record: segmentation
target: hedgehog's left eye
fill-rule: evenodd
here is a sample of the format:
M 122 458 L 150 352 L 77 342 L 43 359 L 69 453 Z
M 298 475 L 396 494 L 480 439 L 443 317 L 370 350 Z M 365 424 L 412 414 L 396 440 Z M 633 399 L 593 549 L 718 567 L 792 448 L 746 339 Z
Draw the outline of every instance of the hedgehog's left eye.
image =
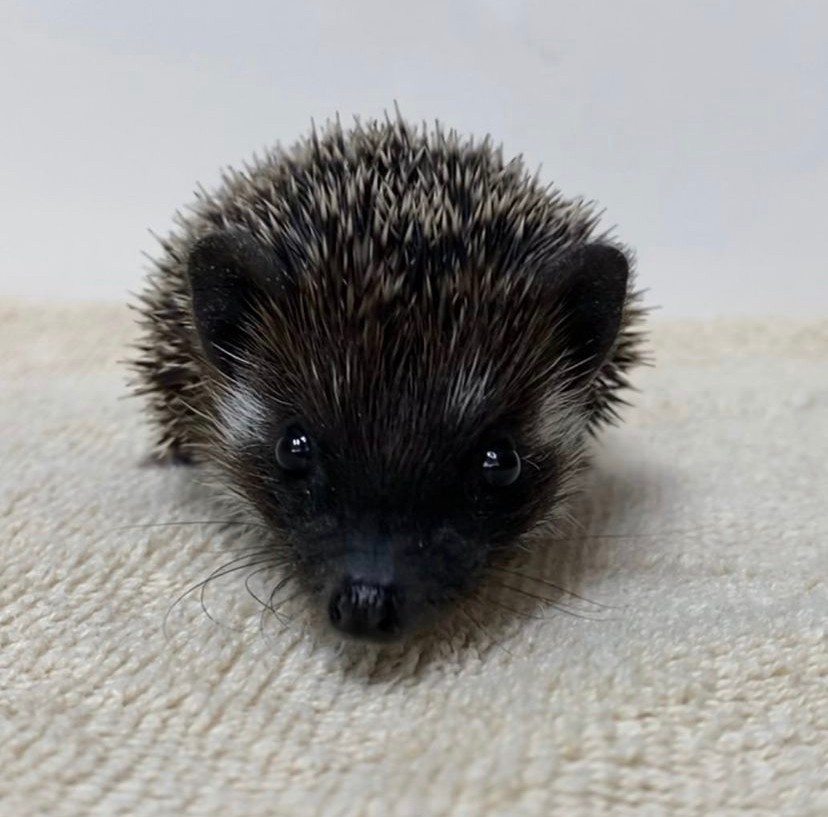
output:
M 300 426 L 293 424 L 287 428 L 277 444 L 275 453 L 277 462 L 283 469 L 290 472 L 299 473 L 307 471 L 310 467 L 312 452 L 312 448 L 309 436 Z
M 482 465 L 482 475 L 484 480 L 493 487 L 503 487 L 513 484 L 521 474 L 521 460 L 518 453 L 508 440 L 491 443 L 485 447 Z

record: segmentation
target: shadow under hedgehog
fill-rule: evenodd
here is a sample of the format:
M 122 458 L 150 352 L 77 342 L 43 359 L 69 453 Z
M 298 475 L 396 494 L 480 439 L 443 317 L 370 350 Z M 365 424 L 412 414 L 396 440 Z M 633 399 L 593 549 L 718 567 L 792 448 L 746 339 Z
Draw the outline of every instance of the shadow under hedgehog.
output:
M 159 432 L 158 453 L 213 469 L 221 486 L 262 524 L 267 546 L 287 561 L 307 596 L 342 634 L 387 641 L 410 633 L 474 590 L 495 561 L 508 558 L 526 538 L 550 534 L 563 517 L 586 463 L 585 444 L 592 431 L 616 417 L 628 371 L 642 360 L 641 308 L 625 250 L 605 234 L 595 236 L 597 217 L 590 205 L 541 186 L 517 159 L 504 163 L 501 149 L 441 129 L 419 130 L 400 119 L 342 127 L 337 123 L 285 150 L 275 149 L 240 172 L 228 171 L 215 193 L 202 192 L 165 241 L 142 297 L 137 391 L 145 396 Z

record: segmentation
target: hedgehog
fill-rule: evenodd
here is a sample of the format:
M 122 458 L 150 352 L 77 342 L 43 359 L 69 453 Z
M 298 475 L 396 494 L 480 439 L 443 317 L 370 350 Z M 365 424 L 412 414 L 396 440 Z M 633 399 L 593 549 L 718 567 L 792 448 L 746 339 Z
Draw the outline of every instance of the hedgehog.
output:
M 200 190 L 162 245 L 138 304 L 141 333 L 134 361 L 136 392 L 143 395 L 157 432 L 156 453 L 168 461 L 187 462 L 205 470 L 265 539 L 261 545 L 288 565 L 308 602 L 343 637 L 389 642 L 419 630 L 479 587 L 491 565 L 559 529 L 587 465 L 588 439 L 601 427 L 618 419 L 629 370 L 644 360 L 641 295 L 634 287 L 631 252 L 603 231 L 593 203 L 567 197 L 528 172 L 520 157 L 505 161 L 502 147 L 435 126 L 412 126 L 399 116 L 342 126 L 337 119 L 288 148 L 274 147 L 237 170 L 226 170 L 216 191 Z

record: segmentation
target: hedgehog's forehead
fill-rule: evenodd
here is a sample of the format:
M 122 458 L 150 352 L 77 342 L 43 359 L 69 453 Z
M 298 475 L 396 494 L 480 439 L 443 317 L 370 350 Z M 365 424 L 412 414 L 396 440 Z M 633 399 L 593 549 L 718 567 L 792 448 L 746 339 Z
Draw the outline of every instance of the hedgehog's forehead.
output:
M 296 414 L 317 419 L 319 426 L 339 428 L 368 425 L 378 428 L 447 428 L 455 431 L 496 421 L 514 404 L 525 403 L 533 382 L 555 353 L 550 344 L 550 311 L 524 272 L 509 276 L 487 269 L 436 272 L 424 278 L 387 269 L 360 275 L 352 268 L 348 277 L 323 274 L 292 291 L 287 297 L 270 303 L 253 335 L 257 342 L 252 357 L 263 359 L 264 390 Z
M 478 297 L 465 303 L 461 297 L 453 302 L 377 301 L 367 304 L 338 302 L 324 310 L 307 310 L 303 318 L 290 320 L 276 333 L 269 334 L 264 352 L 277 390 L 292 393 L 330 411 L 350 408 L 379 416 L 399 412 L 402 406 L 415 406 L 432 414 L 444 408 L 447 417 L 474 414 L 484 405 L 518 389 L 525 374 L 540 367 L 548 356 L 548 321 L 543 321 L 529 308 L 503 309 L 503 300 Z
M 379 433 L 404 427 L 413 433 L 462 432 L 465 427 L 481 425 L 501 401 L 502 393 L 495 368 L 480 355 L 472 354 L 465 359 L 444 348 L 442 360 L 436 353 L 437 349 L 400 349 L 398 354 L 367 354 L 363 348 L 344 346 L 339 354 L 309 364 L 284 386 L 286 400 L 296 407 L 297 412 L 316 420 L 319 425 L 338 429 L 349 435 L 367 427 Z

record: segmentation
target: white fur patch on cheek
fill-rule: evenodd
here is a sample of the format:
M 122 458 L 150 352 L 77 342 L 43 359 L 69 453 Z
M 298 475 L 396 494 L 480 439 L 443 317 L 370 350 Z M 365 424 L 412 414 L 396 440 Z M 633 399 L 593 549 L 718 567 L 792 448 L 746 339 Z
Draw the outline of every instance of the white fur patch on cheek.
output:
M 261 436 L 266 416 L 265 405 L 257 395 L 244 385 L 239 385 L 220 399 L 217 406 L 219 420 L 218 424 L 225 439 L 229 444 L 236 445 L 244 444 Z
M 538 435 L 542 444 L 558 448 L 567 448 L 576 444 L 586 430 L 588 418 L 583 406 L 569 395 L 556 390 L 548 394 L 542 402 L 538 419 Z

